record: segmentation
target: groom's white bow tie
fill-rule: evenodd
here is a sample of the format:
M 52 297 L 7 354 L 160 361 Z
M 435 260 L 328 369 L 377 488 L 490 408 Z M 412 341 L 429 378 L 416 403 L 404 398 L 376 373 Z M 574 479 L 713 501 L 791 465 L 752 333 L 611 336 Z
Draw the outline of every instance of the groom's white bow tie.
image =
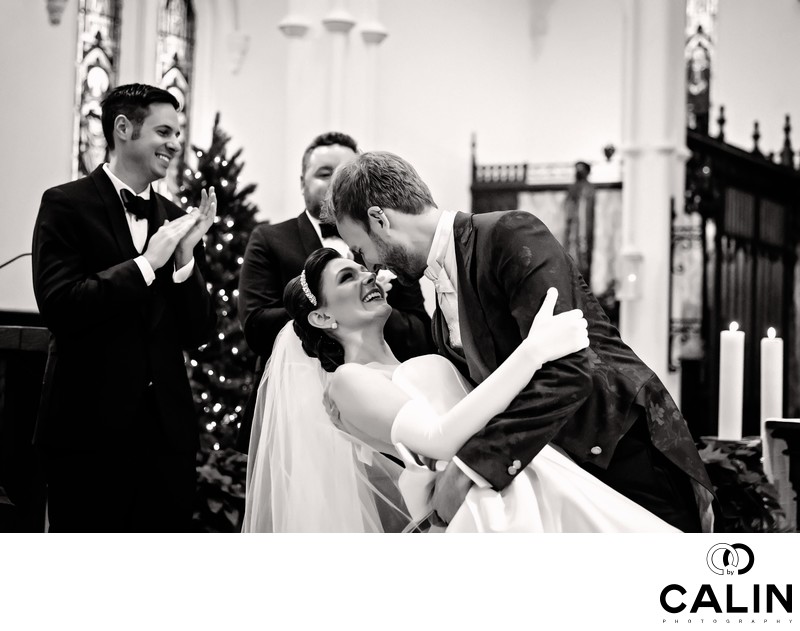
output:
M 427 267 L 424 273 L 425 277 L 429 279 L 434 284 L 436 292 L 439 294 L 448 293 L 454 293 L 455 289 L 446 272 L 441 266 L 436 263 Z

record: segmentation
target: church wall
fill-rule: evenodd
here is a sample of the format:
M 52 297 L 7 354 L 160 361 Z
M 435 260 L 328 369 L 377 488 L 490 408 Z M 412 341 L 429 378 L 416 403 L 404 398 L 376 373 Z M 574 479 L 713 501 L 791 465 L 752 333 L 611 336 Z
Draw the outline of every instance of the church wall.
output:
M 726 141 L 748 150 L 752 149 L 753 120 L 759 120 L 761 137 L 759 147 L 764 154 L 771 152 L 779 154 L 783 146 L 785 114 L 790 114 L 794 128 L 792 133 L 796 162 L 800 143 L 800 56 L 800 3 L 796 0 L 765 0 L 761 2 L 746 0 L 724 0 L 720 5 L 717 21 L 716 56 L 712 62 L 711 95 L 712 114 L 710 128 L 712 135 L 716 135 L 718 127 L 715 121 L 719 113 L 719 106 L 724 105 L 727 122 L 725 126 Z
M 34 221 L 42 193 L 47 188 L 71 179 L 72 159 L 74 83 L 74 65 L 77 41 L 76 29 L 65 28 L 66 24 L 75 24 L 77 19 L 77 4 L 72 2 L 68 4 L 60 27 L 49 24 L 44 2 L 15 1 L 3 3 L 0 12 L 0 82 L 2 86 L 2 107 L 0 118 L 0 188 L 2 195 L 0 206 L 0 263 L 30 250 Z M 0 309 L 26 311 L 35 310 L 31 281 L 30 257 L 25 257 L 0 270 Z
M 619 149 L 622 121 L 622 0 L 406 0 L 402 2 L 351 0 L 345 5 L 356 20 L 344 51 L 342 130 L 353 134 L 365 149 L 389 149 L 407 158 L 419 169 L 441 207 L 462 209 L 470 207 L 470 135 L 476 133 L 479 162 L 603 161 L 602 147 L 610 142 Z M 300 211 L 299 162 L 304 147 L 313 136 L 332 127 L 330 100 L 332 38 L 320 22 L 332 7 L 328 0 L 262 1 L 196 0 L 197 30 L 191 141 L 203 147 L 209 142 L 214 113 L 221 111 L 223 128 L 232 136 L 230 149 L 244 148 L 242 181 L 259 185 L 253 197 L 264 219 L 279 221 Z M 49 25 L 44 2 L 11 1 L 0 6 L 0 54 L 7 62 L 0 66 L 4 97 L 0 133 L 4 151 L 0 164 L 0 182 L 3 192 L 0 262 L 29 249 L 32 229 L 42 190 L 71 178 L 77 1 L 68 2 L 60 26 Z M 753 118 L 762 121 L 762 150 L 780 151 L 784 113 L 792 113 L 795 126 L 800 126 L 800 81 L 790 80 L 800 54 L 800 5 L 794 0 L 769 0 L 768 4 L 728 0 L 721 4 L 711 97 L 714 106 L 726 104 L 728 139 L 749 149 Z M 153 21 L 155 0 L 124 2 L 120 81 L 153 81 L 153 58 L 144 53 L 156 42 L 154 34 L 143 33 Z M 34 309 L 28 258 L 0 270 L 0 309 Z M 377 73 L 375 85 L 368 85 L 370 54 L 361 38 L 361 26 L 375 16 L 390 34 L 375 50 Z M 277 26 L 291 11 L 305 17 L 310 27 L 303 39 L 290 42 Z M 248 37 L 247 52 L 234 73 L 235 45 Z M 288 102 L 286 95 L 299 86 L 301 97 Z M 367 108 L 374 102 L 374 124 L 370 127 Z
M 508 0 L 499 3 L 488 0 L 407 0 L 401 3 L 379 1 L 377 16 L 389 34 L 377 50 L 377 80 L 371 92 L 366 80 L 370 55 L 361 37 L 361 28 L 370 18 L 371 3 L 354 1 L 348 6 L 356 24 L 348 36 L 343 80 L 346 85 L 341 129 L 355 136 L 364 148 L 394 151 L 412 162 L 431 186 L 437 202 L 450 208 L 469 208 L 470 135 L 476 132 L 480 161 L 603 161 L 602 146 L 619 143 L 621 120 L 621 7 L 618 0 L 600 0 L 596 2 Z M 290 42 L 275 26 L 286 14 L 275 13 L 265 21 L 261 2 L 246 0 L 239 3 L 245 27 L 251 34 L 251 47 L 240 73 L 233 77 L 224 67 L 216 66 L 215 98 L 236 141 L 244 144 L 247 163 L 242 179 L 260 183 L 255 197 L 265 219 L 279 220 L 297 214 L 300 202 L 298 158 L 313 136 L 331 128 L 330 81 L 332 37 L 321 24 L 331 5 L 323 0 L 308 0 L 292 9 L 308 21 L 310 29 L 300 41 Z M 287 48 L 294 44 L 304 64 L 287 71 L 300 74 L 305 98 L 288 105 L 304 131 L 287 140 L 292 146 L 276 146 L 285 138 L 287 69 L 273 67 L 287 62 Z M 274 109 L 275 119 L 259 116 L 253 101 L 262 100 Z M 366 108 L 375 99 L 374 135 L 366 123 Z M 283 199 L 275 188 L 276 182 L 289 189 Z

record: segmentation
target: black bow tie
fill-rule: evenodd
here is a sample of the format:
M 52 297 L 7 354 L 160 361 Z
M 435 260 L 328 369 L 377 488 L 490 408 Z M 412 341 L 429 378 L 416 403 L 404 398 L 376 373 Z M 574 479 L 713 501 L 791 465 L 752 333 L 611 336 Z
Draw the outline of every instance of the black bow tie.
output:
M 151 209 L 150 201 L 133 194 L 129 189 L 121 189 L 120 193 L 125 209 L 139 219 L 150 219 Z
M 328 238 L 334 237 L 341 238 L 335 224 L 320 223 L 321 235 L 323 239 Z

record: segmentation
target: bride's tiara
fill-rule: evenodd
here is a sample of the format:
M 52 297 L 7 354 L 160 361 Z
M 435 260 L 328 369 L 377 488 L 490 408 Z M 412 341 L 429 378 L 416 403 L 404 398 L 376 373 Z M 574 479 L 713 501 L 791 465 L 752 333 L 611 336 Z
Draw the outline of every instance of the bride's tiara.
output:
M 317 305 L 317 299 L 311 291 L 307 283 L 305 269 L 303 269 L 300 276 L 300 281 L 302 289 L 305 295 L 312 305 L 316 307 Z

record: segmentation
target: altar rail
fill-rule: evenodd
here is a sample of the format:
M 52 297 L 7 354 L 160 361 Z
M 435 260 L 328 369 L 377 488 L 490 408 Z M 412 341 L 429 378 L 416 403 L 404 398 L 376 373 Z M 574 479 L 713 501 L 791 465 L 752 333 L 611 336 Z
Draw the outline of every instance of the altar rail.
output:
M 758 145 L 760 137 L 757 122 L 753 133 L 754 146 L 751 152 L 724 142 L 725 109 L 721 109 L 716 138 L 687 129 L 687 144 L 692 154 L 687 164 L 685 212 L 701 216 L 702 228 L 686 236 L 673 229 L 672 241 L 693 240 L 702 251 L 702 277 L 701 316 L 688 323 L 673 319 L 670 324 L 671 350 L 674 336 L 699 335 L 698 352 L 682 357 L 679 349 L 670 353 L 670 367 L 682 365 L 682 408 L 695 437 L 716 434 L 717 422 L 719 367 L 719 333 L 735 320 L 746 333 L 743 435 L 759 435 L 760 391 L 759 343 L 769 327 L 775 327 L 786 348 L 784 371 L 784 415 L 800 417 L 800 272 L 798 265 L 800 234 L 800 177 L 790 139 L 791 125 L 786 117 L 784 145 L 780 152 L 763 155 Z M 479 213 L 520 208 L 522 194 L 567 190 L 572 178 L 574 163 L 534 164 L 527 163 L 477 164 L 474 137 L 472 144 L 472 212 Z M 608 163 L 592 164 L 592 182 L 597 190 L 621 190 L 623 183 L 616 177 L 597 178 L 597 171 Z M 604 227 L 595 221 L 594 234 Z M 613 305 L 613 296 L 607 296 L 606 302 Z M 591 285 L 596 294 L 602 288 Z
M 699 375 L 705 408 L 698 415 L 714 423 L 704 429 L 711 434 L 716 431 L 719 379 L 719 333 L 735 320 L 746 334 L 745 361 L 743 435 L 758 435 L 760 418 L 760 341 L 772 326 L 783 339 L 786 351 L 784 369 L 784 414 L 797 415 L 800 397 L 796 383 L 800 375 L 798 371 L 798 297 L 796 293 L 798 250 L 800 239 L 800 171 L 795 169 L 787 121 L 785 145 L 779 163 L 772 155 L 764 156 L 758 148 L 758 124 L 754 133 L 754 148 L 750 151 L 725 143 L 722 118 L 719 136 L 713 137 L 689 130 L 686 138 L 691 157 L 687 165 L 687 212 L 698 212 L 702 217 L 702 239 L 704 246 L 702 313 L 702 334 L 705 350 Z
M 45 485 L 41 463 L 32 443 L 41 392 L 50 334 L 41 324 L 38 314 L 0 312 L 0 486 L 7 498 L 0 513 L 0 531 L 42 532 L 45 522 Z

